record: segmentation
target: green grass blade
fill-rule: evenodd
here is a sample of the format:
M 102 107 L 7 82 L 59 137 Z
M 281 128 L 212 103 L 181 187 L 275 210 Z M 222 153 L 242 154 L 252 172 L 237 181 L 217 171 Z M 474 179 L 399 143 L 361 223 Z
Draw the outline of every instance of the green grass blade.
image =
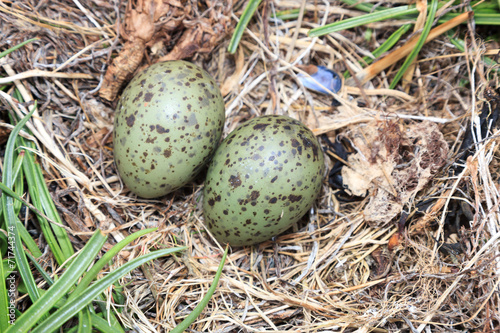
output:
M 217 287 L 224 265 L 228 252 L 228 246 L 224 253 L 213 281 L 212 284 L 207 293 L 200 302 L 186 318 L 169 333 L 181 333 L 185 331 L 196 319 L 201 313 L 208 303 L 210 299 L 214 293 Z
M 74 286 L 78 279 L 82 276 L 101 249 L 107 238 L 99 229 L 89 240 L 78 256 L 71 264 L 62 276 L 55 282 L 53 286 L 44 293 L 42 297 L 24 312 L 22 316 L 18 318 L 14 325 L 9 328 L 5 333 L 10 333 L 14 332 L 21 333 L 25 333 L 32 327 L 47 313 L 51 310 L 58 300 L 64 297 L 69 290 Z M 45 332 L 49 332 L 53 330 L 46 330 Z
M 35 163 L 35 176 L 36 186 L 38 187 L 40 196 L 41 204 L 46 215 L 52 220 L 62 225 L 63 223 L 52 199 L 47 188 L 40 165 L 37 163 Z M 50 224 L 56 238 L 63 254 L 64 261 L 66 260 L 74 254 L 74 251 L 70 240 L 66 230 L 54 224 Z
M 21 238 L 23 242 L 32 255 L 36 257 L 41 257 L 42 253 L 38 247 L 38 246 L 24 226 L 16 216 L 16 218 L 18 231 L 19 231 Z
M 487 67 L 489 67 L 492 71 L 499 72 L 500 68 L 498 67 L 498 63 L 492 59 L 486 56 L 483 56 L 482 60 L 483 60 Z M 454 38 L 449 34 L 449 37 L 448 35 L 450 41 L 456 48 L 462 52 L 465 52 L 465 44 L 463 40 L 462 39 Z
M 14 182 L 18 181 L 22 184 L 24 184 L 23 180 L 22 169 L 22 163 L 24 159 L 25 154 L 24 150 L 21 150 L 17 156 L 13 169 L 13 180 Z M 22 190 L 21 193 L 23 192 Z
M 23 224 L 17 218 L 17 222 L 20 229 L 21 237 L 30 251 L 37 257 L 41 256 L 41 252 L 34 241 L 31 236 L 25 228 Z M 5 194 L 13 198 L 18 202 L 24 204 L 32 210 L 36 214 L 44 218 L 44 217 L 40 215 L 40 211 L 20 197 L 20 195 L 13 191 L 0 181 L 0 190 Z M 15 216 L 17 217 L 18 213 L 15 210 Z
M 157 230 L 157 228 L 151 228 L 147 229 L 141 230 L 130 235 L 115 245 L 100 258 L 85 275 L 81 280 L 76 288 L 72 293 L 68 299 L 68 302 L 70 302 L 74 299 L 80 296 L 90 284 L 97 276 L 104 266 L 108 264 L 112 259 L 120 251 L 126 246 L 136 239 L 144 235 L 153 231 Z
M 35 162 L 35 159 L 32 152 L 26 151 L 26 155 L 23 163 L 23 167 L 28 185 L 28 190 L 34 203 L 35 207 L 45 214 L 50 220 L 62 225 L 63 223 L 50 195 L 44 179 L 42 170 L 39 164 Z M 74 254 L 73 248 L 65 229 L 52 223 L 49 225 L 47 220 L 38 216 L 39 223 L 57 262 L 61 264 Z M 17 143 L 20 147 L 27 147 L 34 150 L 37 149 L 34 143 L 26 140 L 22 137 L 19 137 Z M 21 101 L 23 100 L 21 95 L 16 89 L 14 97 Z
M 157 230 L 157 228 L 149 228 L 136 232 L 133 234 L 128 236 L 117 244 L 103 255 L 99 261 L 93 265 L 93 266 L 85 275 L 67 300 L 71 301 L 80 295 L 97 276 L 97 275 L 105 265 L 109 263 L 116 254 L 134 240 L 150 232 Z M 124 331 L 120 325 L 113 312 L 109 312 L 105 305 L 105 299 L 102 295 L 98 295 L 97 299 L 103 302 L 97 302 L 105 318 L 107 318 L 112 326 L 119 332 L 123 333 Z
M 392 34 L 391 35 L 387 40 L 376 49 L 372 52 L 373 56 L 376 58 L 380 56 L 382 54 L 390 50 L 410 28 L 411 28 L 412 24 L 406 24 L 402 26 Z M 366 57 L 364 57 L 364 60 L 369 64 L 375 60 L 374 58 Z
M 104 294 L 101 294 L 96 297 L 97 304 L 101 310 L 103 318 L 106 318 L 106 321 L 116 332 L 125 333 L 125 332 L 115 315 L 112 309 L 107 310 L 106 305 L 106 298 L 102 295 Z M 116 301 L 115 299 L 115 303 L 117 303 Z
M 260 4 L 262 0 L 250 0 L 247 5 L 242 14 L 233 34 L 228 47 L 228 53 L 234 54 L 243 35 L 245 29 L 256 10 Z
M 0 58 L 2 58 L 9 54 L 10 53 L 22 47 L 28 43 L 33 42 L 31 41 L 39 40 L 39 38 L 33 38 L 28 40 L 27 40 L 15 46 L 4 51 L 0 53 Z
M 177 247 L 173 248 L 155 251 L 141 256 L 122 266 L 111 272 L 105 277 L 99 280 L 86 290 L 84 294 L 70 302 L 67 302 L 64 307 L 55 312 L 38 326 L 33 329 L 32 333 L 40 333 L 51 332 L 58 328 L 75 315 L 84 307 L 92 301 L 98 295 L 120 278 L 132 270 L 140 266 L 153 259 L 186 249 L 186 247 Z M 11 333 L 11 331 L 6 332 Z
M 278 12 L 275 14 L 275 18 L 283 20 L 283 21 L 288 20 L 296 19 L 298 18 L 300 13 L 300 9 L 292 9 L 288 10 L 285 10 Z
M 373 4 L 367 3 L 363 3 L 363 1 L 355 0 L 341 0 L 341 2 L 345 3 L 351 6 L 356 9 L 367 12 L 371 12 L 373 8 Z M 379 11 L 384 10 L 386 9 L 382 7 L 381 8 L 377 7 L 376 6 L 375 11 Z
M 97 275 L 105 265 L 109 263 L 116 254 L 122 249 L 129 244 L 134 240 L 140 237 L 157 229 L 158 228 L 152 228 L 148 229 L 142 230 L 128 236 L 117 244 L 110 250 L 105 253 L 98 262 L 95 263 L 92 267 L 85 275 L 80 282 L 76 288 L 72 293 L 68 299 L 68 301 L 71 301 L 83 293 L 88 286 L 97 276 Z M 121 332 L 124 332 L 119 325 L 118 321 L 112 312 L 108 313 L 108 308 L 107 310 L 103 303 L 99 303 L 101 310 L 106 317 L 110 316 L 109 317 L 110 322 L 114 326 Z M 104 300 L 105 299 L 99 296 L 98 295 L 98 299 Z
M 438 6 L 438 0 L 432 0 L 425 25 L 415 47 L 407 57 L 391 83 L 390 89 L 394 89 L 397 84 L 402 77 L 413 61 L 418 55 L 423 45 L 424 45 L 433 23 Z
M 394 8 L 384 10 L 360 16 L 347 19 L 341 21 L 328 24 L 324 26 L 312 29 L 308 33 L 308 37 L 317 37 L 325 35 L 334 32 L 344 30 L 363 25 L 388 19 L 396 18 L 401 16 L 408 15 L 416 14 L 420 11 L 413 5 L 411 6 L 402 6 Z
M 500 25 L 500 13 L 487 13 L 475 12 L 474 15 L 474 21 L 476 25 L 496 25 L 496 26 Z M 448 21 L 456 17 L 462 13 L 448 13 L 444 15 L 438 20 L 438 23 L 443 23 Z
M 1 199 L 3 210 L 3 216 L 5 221 L 6 231 L 8 232 L 9 240 L 12 239 L 12 249 L 14 253 L 16 264 L 22 279 L 26 286 L 29 296 L 34 303 L 40 296 L 30 269 L 21 241 L 21 237 L 17 227 L 17 217 L 14 210 L 13 197 L 6 195 L 2 195 Z M 4 159 L 2 181 L 7 188 L 11 189 L 13 184 L 13 158 L 15 141 L 20 131 L 35 111 L 35 107 L 34 109 L 22 119 L 19 122 L 12 131 L 7 142 Z
M 39 212 L 43 212 L 43 207 L 40 201 L 39 189 L 37 185 L 35 173 L 36 173 L 36 168 L 40 166 L 36 165 L 35 164 L 33 156 L 31 152 L 27 152 L 25 158 L 23 165 L 24 174 L 28 185 L 28 189 L 33 205 Z M 49 223 L 45 217 L 39 214 L 36 215 L 43 234 L 56 260 L 60 265 L 65 262 L 66 258 L 63 253 Z
M 52 286 L 54 283 L 53 279 L 50 276 L 40 265 L 36 260 L 34 256 L 33 256 L 29 253 L 27 253 L 27 255 L 30 260 L 37 270 L 42 276 L 49 286 Z
M 92 314 L 91 316 L 92 322 L 92 326 L 98 330 L 103 333 L 122 333 L 123 331 L 116 328 L 112 326 L 110 326 L 106 320 L 96 315 Z
M 2 232 L 0 232 L 0 256 L 6 256 L 7 250 L 7 242 L 8 244 L 7 236 Z
M 9 301 L 8 292 L 6 282 L 4 278 L 5 274 L 2 256 L 0 252 L 0 332 L 5 332 L 10 325 L 9 316 Z
M 84 307 L 78 314 L 78 319 L 79 317 L 78 324 L 78 333 L 92 333 L 92 323 L 91 314 L 88 309 Z
M 14 165 L 13 175 L 14 189 L 15 193 L 21 196 L 24 194 L 24 181 L 22 169 L 22 164 L 20 164 L 24 158 L 24 153 L 22 154 L 18 155 L 18 156 Z M 16 216 L 19 216 L 22 206 L 22 202 L 15 200 L 14 203 L 14 209 Z M 22 155 L 21 159 L 20 157 L 19 159 L 20 155 Z

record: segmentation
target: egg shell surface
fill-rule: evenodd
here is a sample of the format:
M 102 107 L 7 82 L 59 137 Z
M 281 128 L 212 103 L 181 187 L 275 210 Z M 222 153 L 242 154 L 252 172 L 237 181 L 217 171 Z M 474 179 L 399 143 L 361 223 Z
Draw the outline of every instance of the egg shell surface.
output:
M 220 141 L 225 119 L 225 107 L 220 91 L 216 83 L 207 72 L 195 65 L 185 61 L 169 61 L 154 64 L 133 78 L 124 91 L 117 106 L 114 123 L 114 155 L 119 174 L 126 186 L 139 196 L 145 198 L 153 198 L 165 195 L 183 186 L 193 179 L 208 162 Z
M 320 192 L 325 169 L 323 153 L 316 138 L 310 130 L 299 121 L 286 116 L 270 115 L 255 118 L 243 124 L 227 136 L 217 150 L 209 166 L 203 194 L 203 206 L 205 222 L 209 229 L 218 241 L 235 246 L 252 245 L 268 240 L 284 231 L 306 214 Z

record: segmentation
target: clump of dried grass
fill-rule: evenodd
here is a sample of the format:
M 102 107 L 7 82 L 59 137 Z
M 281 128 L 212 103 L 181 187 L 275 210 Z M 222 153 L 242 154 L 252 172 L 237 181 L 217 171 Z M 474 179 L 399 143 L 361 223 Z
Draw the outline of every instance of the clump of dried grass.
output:
M 306 37 L 307 30 L 327 20 L 351 13 L 337 3 L 306 6 L 309 12 L 301 21 L 271 21 L 258 14 L 244 36 L 236 55 L 226 53 L 227 39 L 207 55 L 196 54 L 192 60 L 207 69 L 218 81 L 225 96 L 227 117 L 226 134 L 247 119 L 260 114 L 288 114 L 303 121 L 319 135 L 325 134 L 332 138 L 362 124 L 383 124 L 390 120 L 398 122 L 403 128 L 411 121 L 429 120 L 438 124 L 450 148 L 449 163 L 416 197 L 415 202 L 432 197 L 437 203 L 424 214 L 416 214 L 413 206 L 409 224 L 391 252 L 387 247 L 389 239 L 398 233 L 397 220 L 378 227 L 367 224 L 362 213 L 367 201 L 339 202 L 333 189 L 325 183 L 321 196 L 309 215 L 285 234 L 258 246 L 233 249 L 216 293 L 202 315 L 190 329 L 197 332 L 272 331 L 358 332 L 423 331 L 447 332 L 480 329 L 487 333 L 498 326 L 499 243 L 500 227 L 498 217 L 497 132 L 479 143 L 475 154 L 458 176 L 450 177 L 447 172 L 455 158 L 469 120 L 475 120 L 485 102 L 488 70 L 480 58 L 486 47 L 479 39 L 470 40 L 466 53 L 458 53 L 443 35 L 425 46 L 416 65 L 414 77 L 405 92 L 387 89 L 398 64 L 388 68 L 363 87 L 345 86 L 339 94 L 342 107 L 330 109 L 331 98 L 305 91 L 297 79 L 299 63 L 325 65 L 341 73 L 387 37 L 387 27 L 375 29 L 373 38 L 366 41 L 361 28 L 314 39 Z M 168 331 L 193 309 L 209 288 L 223 249 L 206 231 L 199 202 L 203 177 L 190 186 L 158 200 L 141 200 L 123 188 L 114 167 L 111 140 L 113 108 L 99 100 L 97 94 L 110 58 L 124 45 L 116 36 L 115 21 L 126 11 L 125 3 L 58 1 L 0 3 L 1 50 L 33 36 L 39 40 L 12 54 L 3 66 L 18 74 L 36 70 L 44 71 L 21 81 L 26 88 L 25 100 L 38 100 L 40 111 L 35 133 L 44 154 L 41 160 L 59 209 L 71 228 L 74 247 L 81 247 L 89 233 L 96 228 L 110 232 L 118 241 L 135 229 L 158 226 L 158 232 L 142 239 L 122 253 L 113 265 L 118 265 L 151 249 L 185 244 L 190 249 L 180 258 L 173 257 L 155 261 L 123 279 L 125 306 L 114 305 L 110 292 L 109 305 L 122 308 L 121 321 L 138 332 Z M 471 229 L 456 231 L 467 248 L 461 255 L 447 255 L 438 250 L 450 211 L 456 198 L 470 202 L 474 215 Z M 265 2 L 267 13 L 301 7 L 299 2 Z M 48 270 L 54 269 L 49 252 L 39 259 Z M 472 25 L 459 28 L 468 36 L 476 38 Z M 243 1 L 233 3 L 234 16 L 240 16 Z M 471 85 L 460 85 L 467 72 Z M 88 75 L 75 80 L 75 74 Z M 497 87 L 499 74 L 493 74 Z

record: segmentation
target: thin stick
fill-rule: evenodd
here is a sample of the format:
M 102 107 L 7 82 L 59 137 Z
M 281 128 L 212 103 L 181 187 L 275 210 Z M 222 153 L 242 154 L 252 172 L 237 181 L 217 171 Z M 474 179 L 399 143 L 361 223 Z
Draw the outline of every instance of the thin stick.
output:
M 10 83 L 16 80 L 20 80 L 33 77 L 48 77 L 57 78 L 80 79 L 92 79 L 95 77 L 91 74 L 79 73 L 63 73 L 46 71 L 36 69 L 30 70 L 25 72 L 13 75 L 4 78 L 0 78 L 0 85 Z

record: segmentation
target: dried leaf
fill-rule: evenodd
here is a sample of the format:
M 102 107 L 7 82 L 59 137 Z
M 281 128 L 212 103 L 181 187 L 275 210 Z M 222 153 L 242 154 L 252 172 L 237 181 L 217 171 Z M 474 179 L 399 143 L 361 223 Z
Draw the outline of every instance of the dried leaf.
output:
M 375 225 L 385 225 L 401 212 L 404 206 L 413 201 L 417 193 L 424 188 L 446 161 L 448 150 L 448 146 L 436 124 L 429 122 L 408 125 L 405 129 L 401 130 L 400 126 L 394 122 L 375 130 L 377 124 L 365 127 L 359 127 L 349 133 L 349 138 L 358 152 L 352 155 L 348 159 L 349 166 L 342 169 L 342 174 L 345 186 L 355 195 L 361 195 L 368 190 L 370 199 L 364 210 L 365 221 Z

